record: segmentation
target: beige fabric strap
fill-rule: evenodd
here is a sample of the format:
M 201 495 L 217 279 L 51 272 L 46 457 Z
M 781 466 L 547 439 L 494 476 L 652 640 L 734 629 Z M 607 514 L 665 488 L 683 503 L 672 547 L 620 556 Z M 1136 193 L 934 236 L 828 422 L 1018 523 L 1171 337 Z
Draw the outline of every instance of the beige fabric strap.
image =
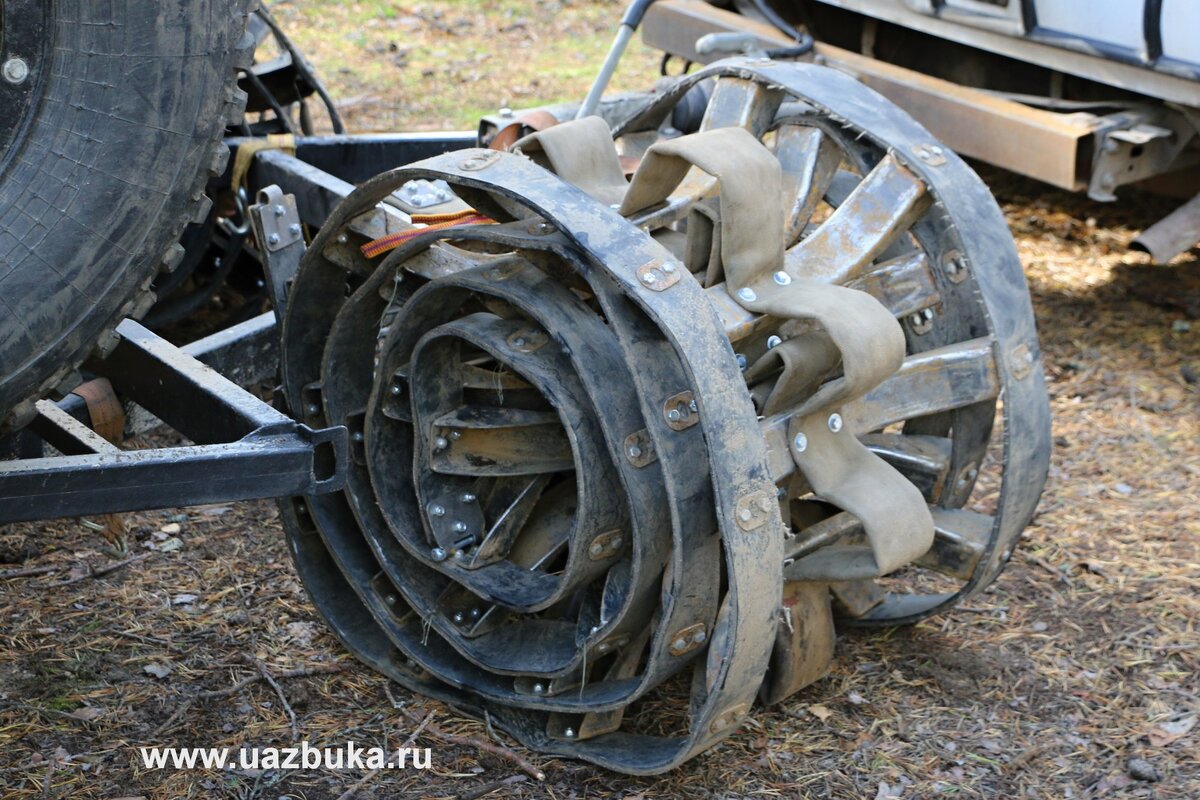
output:
M 621 203 L 629 186 L 619 161 L 609 127 L 600 117 L 592 116 L 559 124 L 531 134 L 520 139 L 513 145 L 513 150 L 521 153 L 584 191 L 596 200 L 613 206 Z
M 680 184 L 692 166 L 716 178 L 720 186 L 720 212 L 719 251 L 726 279 L 741 286 L 752 276 L 780 269 L 784 254 L 784 212 L 782 202 L 782 172 L 778 162 L 768 149 L 749 132 L 741 128 L 719 128 L 657 143 L 648 150 L 633 178 L 620 210 L 622 214 L 629 215 L 664 201 Z
M 231 176 L 231 185 L 235 191 L 244 188 L 249 169 L 255 155 L 266 150 L 280 150 L 289 155 L 294 155 L 296 151 L 296 145 L 295 136 L 291 134 L 273 134 L 261 139 L 255 139 L 242 142 L 238 147 Z
M 907 478 L 864 446 L 850 430 L 833 431 L 829 420 L 838 407 L 862 396 L 893 374 L 904 361 L 905 343 L 901 327 L 889 311 L 872 296 L 856 290 L 810 281 L 795 281 L 786 287 L 790 317 L 815 319 L 822 325 L 831 345 L 840 356 L 844 374 L 822 386 L 795 412 L 789 425 L 789 440 L 793 459 L 818 496 L 855 515 L 862 522 L 870 547 L 822 549 L 794 564 L 787 573 L 790 579 L 846 580 L 887 574 L 923 555 L 933 544 L 934 524 L 923 495 Z M 786 369 L 767 403 L 784 410 L 810 390 L 817 366 Z M 810 351 L 812 345 L 791 345 L 791 339 L 775 348 L 784 363 L 807 355 L 821 355 Z M 804 448 L 797 447 L 797 437 L 803 435 Z

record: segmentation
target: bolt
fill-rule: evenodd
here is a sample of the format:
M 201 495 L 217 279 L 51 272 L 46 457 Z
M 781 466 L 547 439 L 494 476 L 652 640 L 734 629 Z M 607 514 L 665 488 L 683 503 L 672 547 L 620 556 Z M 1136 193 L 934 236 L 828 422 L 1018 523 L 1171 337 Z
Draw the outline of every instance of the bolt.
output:
M 636 459 L 641 457 L 643 451 L 641 447 L 636 444 L 631 444 L 627 449 L 627 453 L 628 457 Z
M 311 415 L 316 415 L 319 411 L 319 407 L 315 404 L 309 404 L 307 407 L 307 412 Z
M 592 626 L 590 630 L 590 635 L 594 635 L 595 634 L 600 630 L 600 626 Z
M 364 441 L 364 436 L 362 432 L 356 430 L 352 437 L 355 442 L 360 442 Z
M 453 530 L 458 533 L 464 533 L 467 531 L 468 527 L 465 522 L 460 521 L 456 521 L 453 525 Z
M 461 498 L 462 502 L 467 503 L 472 503 L 476 501 L 476 495 L 472 493 L 464 493 Z
M 299 223 L 294 223 L 289 226 L 289 232 L 293 235 L 300 235 L 302 229 Z
M 544 684 L 540 683 L 535 683 L 532 688 L 534 694 L 544 694 L 546 690 Z
M 346 233 L 341 233 L 336 237 L 336 241 L 340 244 L 344 244 L 348 243 L 348 237 Z
M 836 434 L 842 430 L 843 426 L 843 420 L 840 414 L 836 413 L 830 415 L 827 425 L 830 431 Z
M 390 606 L 394 606 L 397 601 L 397 597 L 393 594 L 388 594 L 385 599 L 386 604 Z
M 518 348 L 522 348 L 526 345 L 526 341 L 523 337 L 518 337 L 513 340 L 513 345 Z
M 688 644 L 686 640 L 682 638 L 678 638 L 672 642 L 672 649 L 677 650 L 682 650 L 686 648 Z
M 944 153 L 944 149 L 941 146 L 935 145 L 930 148 L 933 154 L 937 155 L 941 155 Z
M 774 281 L 779 285 L 784 286 L 788 285 L 793 281 L 790 275 L 784 271 L 779 271 L 773 274 Z
M 589 549 L 589 553 L 594 556 L 600 556 L 604 551 L 604 546 L 599 542 L 593 542 Z
M 933 321 L 935 314 L 932 308 L 926 308 L 922 313 L 924 320 L 929 321 Z
M 443 190 L 439 190 L 437 194 L 438 199 L 443 202 L 447 202 L 451 199 L 451 195 L 447 192 Z
M 745 302 L 753 302 L 757 299 L 757 295 L 755 291 L 749 287 L 744 287 L 737 292 L 739 299 Z
M 277 204 L 273 207 L 273 211 L 276 217 L 282 217 L 286 212 L 285 207 L 281 204 Z
M 642 281 L 647 285 L 653 285 L 657 280 L 657 279 L 653 272 L 646 272 L 642 277 Z
M 620 549 L 623 545 L 623 538 L 619 537 L 615 537 L 610 544 L 610 549 L 615 551 Z
M 434 504 L 429 507 L 429 514 L 434 517 L 441 517 L 445 515 L 445 509 L 442 505 Z
M 748 522 L 752 520 L 753 516 L 753 512 L 748 508 L 744 508 L 738 513 L 739 519 L 743 522 Z
M 564 736 L 569 739 L 575 738 L 576 734 L 574 729 L 568 726 L 564 731 Z
M 464 550 L 460 549 L 453 550 L 453 555 L 454 559 L 460 561 L 466 558 L 467 554 Z
M 598 654 L 604 654 L 610 651 L 612 647 L 611 643 L 605 642 L 601 642 L 596 648 Z
M 770 335 L 767 340 L 767 345 L 768 349 L 772 349 L 781 344 L 782 340 L 778 335 Z
M 406 184 L 404 188 L 405 193 L 411 195 L 415 195 L 418 190 L 417 184 L 409 182 L 411 183 Z
M 672 408 L 666 415 L 668 420 L 672 422 L 676 422 L 680 420 L 682 416 L 681 411 L 677 408 Z
M 510 118 L 514 116 L 514 113 L 512 109 L 507 107 L 502 107 L 499 111 L 500 116 L 506 118 Z
M 391 387 L 390 392 L 392 396 L 398 396 L 402 393 L 402 389 L 399 385 L 395 385 Z
M 459 430 L 451 430 L 448 437 L 452 440 L 457 440 L 461 438 L 462 434 Z
M 268 236 L 268 243 L 272 245 L 278 244 L 280 242 L 280 238 L 278 234 L 273 233 Z
M 5 62 L 2 69 L 4 77 L 8 82 L 15 84 L 23 83 L 27 78 L 29 74 L 29 68 L 27 63 L 22 59 L 18 57 L 12 57 Z
M 924 319 L 920 313 L 913 313 L 909 318 L 910 324 L 915 327 L 921 327 L 924 323 Z
M 925 148 L 921 148 L 917 153 L 919 157 L 923 160 L 929 160 L 932 155 L 930 151 Z
M 446 438 L 442 437 L 436 437 L 434 443 L 435 449 L 440 451 L 448 447 L 449 443 Z
M 736 355 L 736 359 L 740 370 L 744 372 L 748 367 L 748 360 L 746 356 L 740 353 Z
M 461 625 L 466 619 L 465 615 L 461 611 L 454 613 L 453 618 L 454 622 Z
M 805 452 L 809 443 L 807 437 L 804 433 L 798 433 L 795 437 L 793 441 L 794 446 L 797 452 Z
M 430 554 L 432 559 L 437 562 L 440 562 L 445 560 L 447 556 L 447 552 L 442 548 L 436 547 L 432 549 Z
M 705 642 L 707 638 L 707 633 L 702 627 L 694 633 L 692 637 L 692 641 L 696 643 L 701 644 Z
M 664 273 L 669 274 L 673 274 L 676 270 L 676 264 L 669 262 L 664 264 L 661 268 Z
M 480 618 L 482 614 L 481 609 L 476 607 L 470 610 L 469 614 L 472 619 L 476 619 Z

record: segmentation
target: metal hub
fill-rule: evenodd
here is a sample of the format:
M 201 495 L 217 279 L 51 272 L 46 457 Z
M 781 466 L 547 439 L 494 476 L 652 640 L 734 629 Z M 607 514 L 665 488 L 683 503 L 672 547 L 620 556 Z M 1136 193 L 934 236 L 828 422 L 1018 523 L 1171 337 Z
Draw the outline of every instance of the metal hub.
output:
M 321 230 L 294 283 L 283 330 L 286 401 L 312 424 L 347 424 L 355 445 L 345 493 L 288 501 L 283 510 L 289 541 L 313 600 L 350 650 L 399 682 L 495 720 L 530 746 L 638 774 L 668 770 L 732 732 L 757 696 L 773 703 L 822 675 L 832 655 L 833 617 L 857 624 L 895 624 L 935 613 L 994 580 L 1036 504 L 1046 466 L 1048 418 L 1028 297 L 1003 218 L 977 177 L 911 120 L 851 78 L 816 67 L 737 59 L 687 77 L 613 132 L 593 118 L 547 128 L 516 143 L 517 154 L 476 151 L 449 154 L 381 175 L 356 191 Z M 444 181 L 492 225 L 431 226 L 371 260 L 353 247 L 350 221 L 413 180 Z M 685 92 L 706 77 L 718 79 L 703 125 L 697 134 L 664 141 L 656 131 Z M 1002 392 L 1004 452 L 996 467 L 1001 489 L 992 514 L 966 508 L 986 456 Z M 674 721 L 662 717 L 663 703 L 689 692 Z

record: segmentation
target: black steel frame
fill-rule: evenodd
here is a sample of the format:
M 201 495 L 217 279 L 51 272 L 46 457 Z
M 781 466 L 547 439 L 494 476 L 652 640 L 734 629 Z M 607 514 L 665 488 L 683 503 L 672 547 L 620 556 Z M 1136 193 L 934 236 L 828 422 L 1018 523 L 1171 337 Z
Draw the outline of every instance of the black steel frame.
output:
M 15 452 L 20 458 L 0 461 L 0 524 L 36 520 L 262 498 L 328 493 L 342 488 L 349 450 L 348 432 L 341 426 L 315 430 L 292 419 L 242 387 L 274 383 L 278 369 L 278 335 L 273 311 L 179 349 L 130 319 L 117 326 L 118 344 L 107 358 L 87 364 L 88 372 L 109 379 L 120 398 L 134 405 L 127 432 L 140 433 L 163 422 L 192 443 L 146 450 L 121 450 L 90 430 L 88 409 L 75 394 L 55 404 L 42 403 L 34 423 L 0 452 Z M 354 188 L 354 184 L 389 168 L 476 144 L 475 133 L 311 137 L 298 139 L 295 157 L 269 151 L 258 154 L 249 178 L 251 192 L 274 183 L 295 196 L 302 221 L 316 228 L 323 224 L 333 207 Z M 62 455 L 42 456 L 48 444 Z M 245 138 L 227 140 L 235 151 Z

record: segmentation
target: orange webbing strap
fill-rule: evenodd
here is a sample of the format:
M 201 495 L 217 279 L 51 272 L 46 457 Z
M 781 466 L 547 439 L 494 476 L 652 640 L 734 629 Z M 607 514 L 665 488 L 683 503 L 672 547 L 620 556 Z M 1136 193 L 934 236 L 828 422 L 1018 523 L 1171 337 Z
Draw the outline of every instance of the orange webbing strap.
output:
M 445 214 L 412 215 L 413 223 L 425 225 L 422 227 L 395 233 L 373 240 L 361 246 L 361 252 L 370 259 L 390 251 L 421 234 L 434 230 L 441 230 L 465 225 L 496 224 L 494 220 L 471 209 Z

